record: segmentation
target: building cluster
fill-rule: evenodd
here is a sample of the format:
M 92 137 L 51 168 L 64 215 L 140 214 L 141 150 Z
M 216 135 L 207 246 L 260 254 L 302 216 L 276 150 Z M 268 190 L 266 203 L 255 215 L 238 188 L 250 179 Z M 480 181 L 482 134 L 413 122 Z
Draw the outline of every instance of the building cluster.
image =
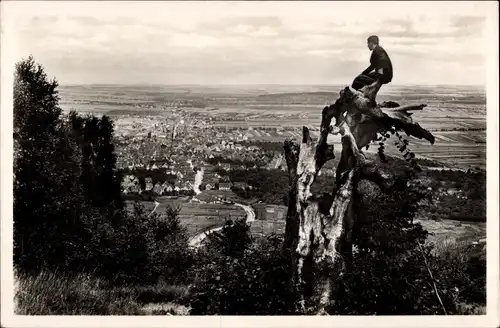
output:
M 245 144 L 245 140 L 251 137 L 252 128 L 232 128 L 226 132 L 211 125 L 211 118 L 196 113 L 196 117 L 181 110 L 172 110 L 171 115 L 167 118 L 157 116 L 125 117 L 118 118 L 116 142 L 117 164 L 118 168 L 127 170 L 127 175 L 123 181 L 123 193 L 131 193 L 152 192 L 159 195 L 169 194 L 177 192 L 202 189 L 211 190 L 242 190 L 251 189 L 253 187 L 241 182 L 231 182 L 227 176 L 221 176 L 215 172 L 217 168 L 227 171 L 234 169 L 262 168 L 287 170 L 283 155 L 264 150 L 254 145 Z M 175 176 L 175 181 L 153 182 L 151 178 L 141 184 L 135 172 L 141 171 L 141 177 L 150 170 L 152 177 L 154 171 L 160 171 L 166 175 Z M 195 177 L 200 170 L 204 170 L 201 181 L 196 181 Z
M 125 175 L 122 181 L 122 192 L 125 194 L 135 193 L 139 194 L 149 192 L 159 196 L 164 195 L 170 195 L 174 194 L 185 193 L 193 191 L 193 186 L 191 182 L 187 181 L 183 183 L 175 185 L 167 181 L 163 182 L 164 183 L 157 182 L 153 184 L 152 178 L 145 178 L 144 186 L 142 185 L 137 177 L 133 175 Z
M 154 194 L 159 196 L 164 195 L 169 195 L 181 193 L 185 193 L 189 191 L 195 191 L 194 183 L 187 181 L 182 182 L 179 184 L 175 184 L 168 181 L 153 183 L 152 178 L 145 178 L 145 184 L 141 185 L 139 178 L 131 173 L 123 177 L 122 184 L 122 192 L 125 194 L 135 193 L 140 194 L 146 192 L 151 192 Z M 232 182 L 227 179 L 220 177 L 217 182 L 207 183 L 203 183 L 199 186 L 201 190 L 220 190 L 224 191 L 235 190 L 252 190 L 253 187 L 244 182 Z

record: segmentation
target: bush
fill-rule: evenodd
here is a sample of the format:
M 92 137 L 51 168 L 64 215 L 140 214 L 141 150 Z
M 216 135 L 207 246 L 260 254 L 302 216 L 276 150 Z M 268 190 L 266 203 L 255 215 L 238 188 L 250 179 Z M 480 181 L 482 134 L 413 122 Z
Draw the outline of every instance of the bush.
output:
M 241 258 L 249 247 L 253 241 L 249 233 L 250 229 L 243 219 L 236 220 L 235 222 L 229 219 L 225 224 L 221 231 L 213 233 L 208 236 L 208 243 L 207 247 L 216 253 L 225 256 L 229 256 L 237 258 Z
M 178 216 L 178 210 L 168 207 L 166 215 L 152 214 L 145 213 L 143 205 L 135 203 L 133 212 L 125 214 L 114 227 L 110 226 L 103 230 L 100 239 L 100 245 L 105 246 L 97 252 L 99 256 L 95 263 L 99 263 L 99 274 L 112 280 L 114 284 L 136 283 L 152 285 L 159 280 L 165 280 L 171 283 L 183 282 L 189 278 L 189 269 L 194 260 L 188 245 L 188 238 L 185 228 L 181 226 Z
M 439 289 L 445 294 L 453 294 L 456 299 L 456 303 L 460 304 L 462 303 L 477 306 L 486 306 L 486 254 L 481 246 L 477 246 L 463 243 L 449 245 L 440 251 L 432 260 L 431 267 L 438 282 Z
M 202 251 L 200 265 L 197 271 L 196 282 L 191 292 L 190 303 L 192 308 L 190 313 L 194 315 L 208 315 L 212 314 L 229 315 L 266 315 L 289 314 L 290 302 L 293 298 L 286 278 L 289 274 L 289 258 L 281 252 L 282 238 L 273 235 L 257 244 L 253 239 L 251 243 L 232 244 L 231 240 L 250 240 L 248 233 L 248 227 L 244 229 L 245 223 L 240 222 L 227 227 L 219 235 L 217 239 L 211 239 L 207 250 Z
M 401 178 L 389 193 L 380 193 L 367 197 L 363 197 L 358 207 L 358 221 L 353 232 L 354 254 L 348 270 L 339 282 L 340 290 L 337 304 L 333 312 L 344 315 L 355 314 L 368 315 L 372 314 L 390 315 L 444 314 L 444 310 L 435 293 L 431 278 L 426 266 L 427 261 L 436 283 L 439 295 L 448 314 L 466 314 L 459 304 L 474 302 L 481 305 L 485 300 L 485 272 L 482 260 L 460 258 L 461 251 L 455 251 L 434 255 L 432 246 L 424 246 L 427 233 L 419 224 L 412 223 L 412 219 L 419 206 L 421 200 L 429 196 L 419 185 L 406 178 Z

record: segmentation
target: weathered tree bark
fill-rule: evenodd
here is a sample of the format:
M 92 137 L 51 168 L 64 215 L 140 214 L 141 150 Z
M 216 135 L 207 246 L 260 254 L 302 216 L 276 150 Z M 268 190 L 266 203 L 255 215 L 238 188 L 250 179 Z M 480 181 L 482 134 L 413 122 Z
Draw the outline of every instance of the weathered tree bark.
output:
M 434 143 L 434 136 L 411 119 L 409 111 L 422 110 L 425 105 L 407 106 L 399 106 L 393 102 L 376 106 L 375 99 L 381 84 L 375 83 L 358 91 L 346 87 L 341 93 L 335 104 L 323 108 L 319 139 L 312 141 L 308 129 L 304 126 L 300 146 L 289 140 L 284 143 L 285 155 L 288 167 L 290 187 L 288 197 L 289 203 L 286 224 L 284 248 L 291 252 L 291 265 L 293 269 L 290 287 L 295 288 L 299 297 L 295 304 L 298 311 L 305 314 L 327 314 L 330 307 L 334 305 L 336 288 L 335 279 L 342 274 L 346 263 L 352 253 L 351 232 L 354 224 L 355 212 L 352 206 L 355 187 L 361 179 L 371 180 L 384 189 L 391 187 L 391 177 L 383 173 L 377 164 L 366 159 L 360 149 L 373 141 L 378 132 L 387 130 L 393 127 L 417 138 L 424 138 Z M 341 134 L 342 147 L 340 161 L 337 167 L 335 180 L 332 184 L 332 194 L 324 197 L 311 194 L 311 187 L 323 165 L 335 157 L 333 145 L 327 145 L 328 134 Z

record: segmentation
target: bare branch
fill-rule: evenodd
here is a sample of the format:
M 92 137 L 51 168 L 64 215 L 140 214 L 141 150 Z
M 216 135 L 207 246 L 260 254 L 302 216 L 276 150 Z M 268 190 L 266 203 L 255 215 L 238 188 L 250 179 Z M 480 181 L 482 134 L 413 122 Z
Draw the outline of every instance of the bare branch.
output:
M 427 107 L 427 104 L 421 104 L 417 105 L 406 105 L 393 108 L 387 108 L 387 111 L 408 111 L 423 110 L 423 108 Z

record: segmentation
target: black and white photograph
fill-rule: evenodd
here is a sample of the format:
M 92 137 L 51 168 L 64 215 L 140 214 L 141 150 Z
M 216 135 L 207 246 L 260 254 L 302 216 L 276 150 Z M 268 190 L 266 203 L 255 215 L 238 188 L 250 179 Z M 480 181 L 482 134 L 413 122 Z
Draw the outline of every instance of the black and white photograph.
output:
M 49 325 L 82 326 L 180 326 L 189 321 L 189 327 L 298 327 L 371 326 L 424 326 L 435 318 L 441 327 L 499 327 L 498 200 L 498 2 L 489 1 L 422 2 L 278 1 L 6 1 L 1 3 L 2 241 L 2 327 Z

